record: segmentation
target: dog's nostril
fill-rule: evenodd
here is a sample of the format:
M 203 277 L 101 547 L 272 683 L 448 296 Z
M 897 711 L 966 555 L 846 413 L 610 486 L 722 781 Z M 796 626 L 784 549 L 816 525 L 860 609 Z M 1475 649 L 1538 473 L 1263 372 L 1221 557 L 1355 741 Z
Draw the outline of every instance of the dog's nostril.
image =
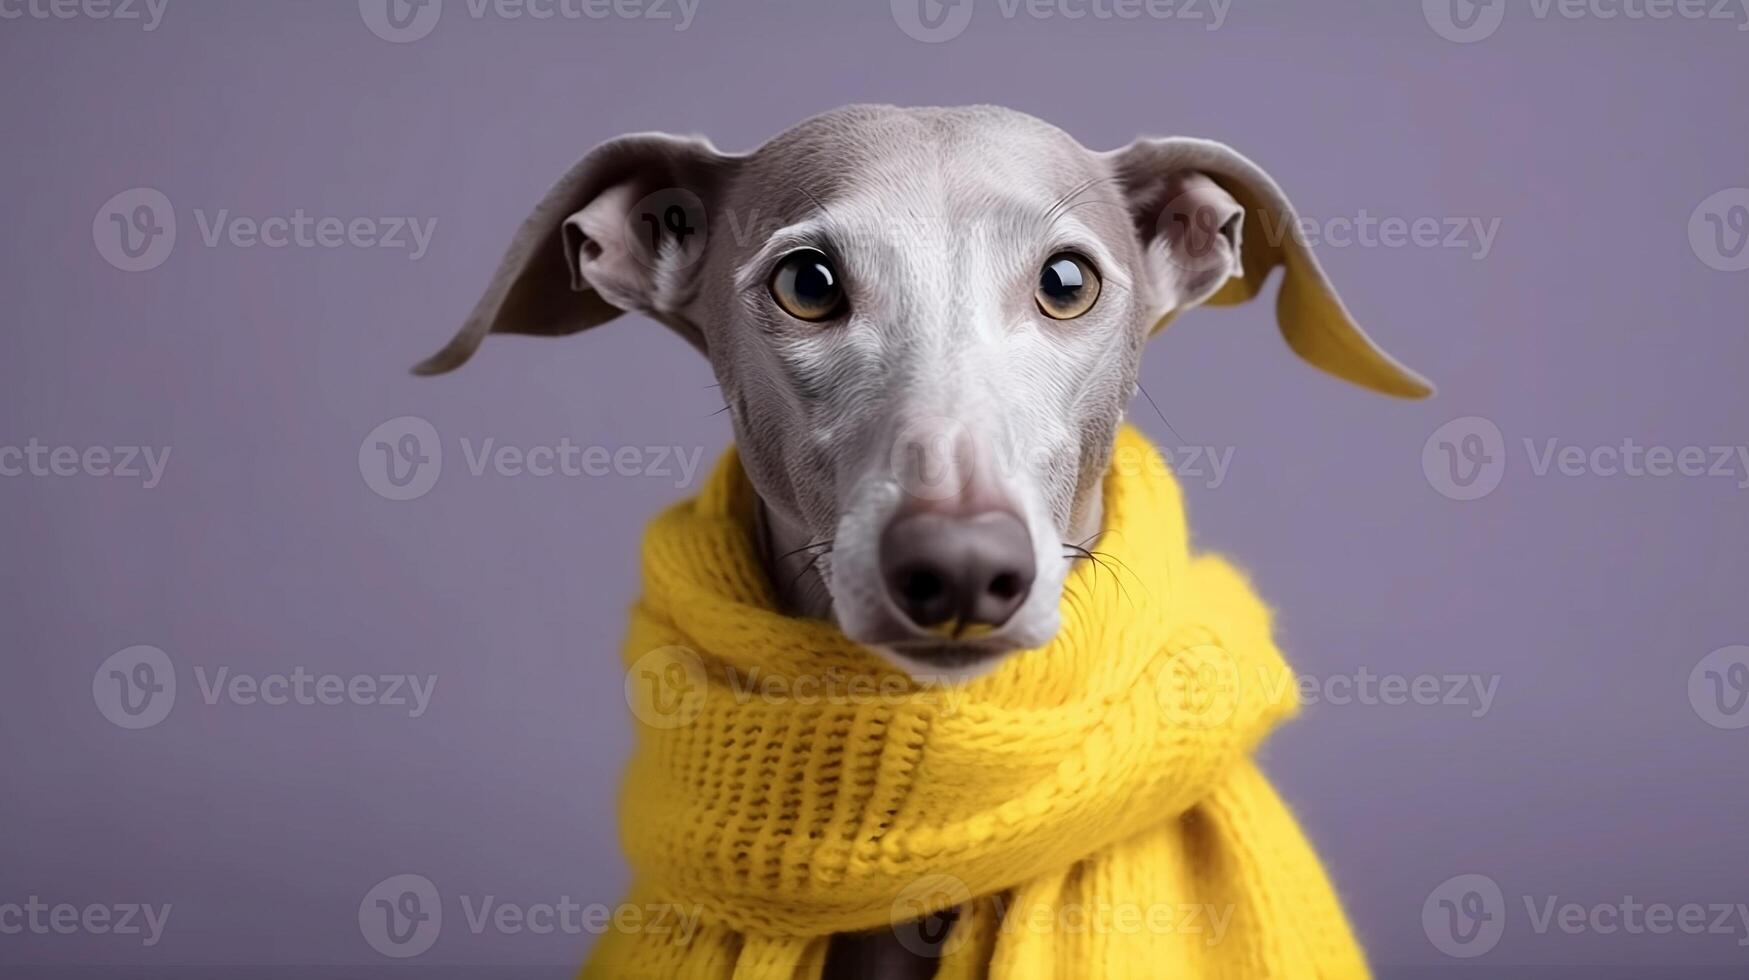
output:
M 1027 598 L 1034 574 L 1030 535 L 1017 516 L 1004 512 L 991 512 L 970 516 L 924 512 L 907 515 L 893 522 L 883 534 L 879 553 L 883 576 L 891 600 L 912 624 L 927 628 L 953 622 L 959 626 L 1000 626 Z
M 902 577 L 901 594 L 908 602 L 925 602 L 938 598 L 944 591 L 944 583 L 940 575 L 929 569 L 911 570 Z
M 944 571 L 934 566 L 913 564 L 901 567 L 888 577 L 888 588 L 895 602 L 912 622 L 919 626 L 932 627 L 951 621 L 958 615 L 959 598 L 949 577 Z
M 1021 593 L 1020 578 L 1016 573 L 1006 572 L 997 575 L 989 584 L 989 593 L 999 599 L 1012 599 Z

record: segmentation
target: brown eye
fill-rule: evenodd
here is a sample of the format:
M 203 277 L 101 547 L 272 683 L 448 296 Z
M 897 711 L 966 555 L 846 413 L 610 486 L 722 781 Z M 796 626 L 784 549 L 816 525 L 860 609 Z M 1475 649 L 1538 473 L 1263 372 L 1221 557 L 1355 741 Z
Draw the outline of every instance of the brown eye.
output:
M 1101 280 L 1089 261 L 1074 253 L 1062 252 L 1051 257 L 1041 270 L 1036 296 L 1039 307 L 1046 315 L 1059 320 L 1073 319 L 1082 315 L 1092 308 L 1100 294 Z
M 785 312 L 803 321 L 821 321 L 839 314 L 844 304 L 844 294 L 840 277 L 826 255 L 816 249 L 801 249 L 784 256 L 771 278 L 770 291 L 774 299 Z

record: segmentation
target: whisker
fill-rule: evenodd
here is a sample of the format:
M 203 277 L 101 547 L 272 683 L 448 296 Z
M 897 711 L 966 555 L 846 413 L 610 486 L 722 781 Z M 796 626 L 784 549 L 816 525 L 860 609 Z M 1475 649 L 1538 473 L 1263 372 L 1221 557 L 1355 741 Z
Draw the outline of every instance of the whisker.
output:
M 1098 586 L 1098 571 L 1103 570 L 1110 574 L 1121 595 L 1133 606 L 1133 599 L 1129 594 L 1118 573 L 1119 568 L 1126 572 L 1151 596 L 1151 591 L 1137 573 L 1123 560 L 1107 552 L 1093 551 L 1073 542 L 1060 543 L 1071 550 L 1064 558 L 1085 558 L 1095 566 L 1094 587 Z M 1097 533 L 1085 540 L 1093 540 L 1101 535 Z
M 815 548 L 824 548 L 830 551 L 834 543 L 835 539 L 825 539 L 825 540 L 809 543 L 778 556 L 774 561 L 780 562 L 792 556 L 804 551 Z
M 829 221 L 833 219 L 825 205 L 806 187 L 798 184 L 797 188 L 815 207 L 820 212 L 821 216 Z
M 1089 199 L 1075 202 L 1060 210 L 1053 221 L 1059 220 L 1077 208 L 1085 206 L 1105 206 L 1124 209 L 1123 205 L 1117 202 L 1094 199 Z
M 826 555 L 830 551 L 823 551 L 812 558 L 792 580 L 785 592 L 793 592 L 796 586 L 809 571 L 815 571 L 817 562 Z
M 1124 571 L 1129 573 L 1142 589 L 1150 594 L 1146 582 L 1125 562 L 1115 556 L 1105 552 L 1092 552 L 1090 553 L 1115 564 Z
M 1143 395 L 1172 436 L 1182 446 L 1185 442 L 1165 417 L 1154 400 L 1143 385 L 1139 377 L 1136 382 L 1137 388 Z
M 1047 210 L 1044 216 L 1047 228 L 1055 223 L 1061 216 L 1067 205 L 1082 193 L 1103 182 L 1120 180 L 1119 175 L 1112 174 L 1094 176 L 1075 186 L 1056 201 Z
M 1094 560 L 1097 566 L 1104 568 L 1111 574 L 1113 580 L 1125 602 L 1134 608 L 1134 601 L 1123 584 L 1116 571 L 1105 561 L 1095 556 Z
M 1075 556 L 1089 560 L 1094 566 L 1093 587 L 1097 588 L 1099 570 L 1105 566 L 1095 554 L 1084 547 L 1068 542 L 1063 542 L 1064 546 L 1070 548 Z M 1115 573 L 1112 574 L 1115 580 Z

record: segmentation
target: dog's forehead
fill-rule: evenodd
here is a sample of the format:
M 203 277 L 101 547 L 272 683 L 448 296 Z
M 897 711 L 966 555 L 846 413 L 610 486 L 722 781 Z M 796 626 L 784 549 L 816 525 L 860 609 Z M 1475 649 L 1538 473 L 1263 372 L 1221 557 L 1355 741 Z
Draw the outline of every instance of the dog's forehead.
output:
M 1031 210 L 1041 215 L 1065 196 L 1096 183 L 1107 174 L 1105 162 L 1062 131 L 1032 116 L 999 107 L 925 108 L 851 106 L 805 121 L 761 147 L 751 158 L 744 181 L 738 181 L 742 208 L 787 221 L 840 202 L 923 213 L 944 208 L 957 212 L 982 202 Z

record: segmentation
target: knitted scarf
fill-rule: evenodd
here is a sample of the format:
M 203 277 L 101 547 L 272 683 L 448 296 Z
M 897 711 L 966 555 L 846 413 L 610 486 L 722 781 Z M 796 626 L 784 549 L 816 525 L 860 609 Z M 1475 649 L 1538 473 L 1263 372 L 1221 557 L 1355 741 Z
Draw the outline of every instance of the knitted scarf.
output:
M 1179 490 L 1160 454 L 1128 426 L 1120 432 L 1107 482 L 1100 562 L 1077 562 L 1063 591 L 1061 632 L 1049 646 L 1011 656 L 989 675 L 953 686 L 914 682 L 849 641 L 830 624 L 781 616 L 753 541 L 753 494 L 732 450 L 697 497 L 658 516 L 644 539 L 643 598 L 635 607 L 624 654 L 638 741 L 623 788 L 621 838 L 633 871 L 632 892 L 598 942 L 582 975 L 603 980 L 812 980 L 820 976 L 831 934 L 885 928 L 949 907 L 960 914 L 938 951 L 940 980 L 1081 980 L 1085 978 L 1362 978 L 1368 970 L 1321 864 L 1249 753 L 1294 704 L 1295 683 L 1271 638 L 1268 612 L 1241 577 L 1220 558 L 1189 553 Z

